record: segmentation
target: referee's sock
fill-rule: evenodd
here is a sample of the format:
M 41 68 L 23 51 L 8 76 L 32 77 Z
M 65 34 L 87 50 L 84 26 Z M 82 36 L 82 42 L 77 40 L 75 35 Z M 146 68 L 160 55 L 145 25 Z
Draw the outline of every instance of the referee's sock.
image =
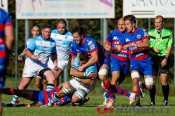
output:
M 168 84 L 166 85 L 162 85 L 162 90 L 164 98 L 164 101 L 168 101 L 169 91 L 169 85 Z
M 155 100 L 156 88 L 154 84 L 151 89 L 149 91 L 150 98 L 151 100 L 151 104 L 154 105 L 155 105 Z

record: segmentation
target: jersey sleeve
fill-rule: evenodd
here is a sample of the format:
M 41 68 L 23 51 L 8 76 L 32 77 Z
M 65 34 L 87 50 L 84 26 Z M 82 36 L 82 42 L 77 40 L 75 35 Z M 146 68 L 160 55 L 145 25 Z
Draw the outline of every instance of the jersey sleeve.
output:
M 168 42 L 168 46 L 166 47 L 171 48 L 172 47 L 173 41 L 173 35 L 171 31 L 170 37 Z
M 32 52 L 34 52 L 35 48 L 36 48 L 35 39 L 28 39 L 27 42 L 27 49 Z
M 97 46 L 96 42 L 92 40 L 91 39 L 88 43 L 89 51 L 90 52 L 96 51 L 98 49 Z

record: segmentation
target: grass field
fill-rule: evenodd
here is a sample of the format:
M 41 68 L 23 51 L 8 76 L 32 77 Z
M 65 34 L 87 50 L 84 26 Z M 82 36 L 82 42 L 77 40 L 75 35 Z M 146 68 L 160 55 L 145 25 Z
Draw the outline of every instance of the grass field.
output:
M 157 96 L 156 99 L 156 106 L 152 107 L 153 106 L 149 106 L 150 101 L 147 93 L 145 93 L 145 96 L 141 101 L 142 106 L 140 107 L 129 106 L 128 103 L 128 99 L 125 97 L 121 96 L 117 96 L 116 101 L 116 106 L 113 111 L 104 112 L 103 108 L 99 109 L 97 109 L 97 106 L 101 104 L 103 100 L 102 97 L 102 91 L 100 87 L 96 87 L 94 91 L 89 95 L 90 99 L 86 104 L 80 107 L 72 107 L 71 105 L 56 107 L 51 107 L 47 108 L 43 107 L 42 108 L 36 107 L 37 108 L 17 107 L 4 107 L 4 111 L 3 116 L 174 116 L 175 114 L 175 98 L 174 96 L 170 96 L 169 101 L 169 106 L 162 106 L 162 99 L 164 99 L 160 96 Z M 3 95 L 3 101 L 6 103 L 8 103 L 11 97 L 9 96 Z M 31 101 L 26 101 L 28 100 L 21 99 L 21 103 L 31 103 Z M 8 86 L 12 86 L 14 82 L 7 81 Z M 131 86 L 126 84 L 125 84 L 124 86 Z

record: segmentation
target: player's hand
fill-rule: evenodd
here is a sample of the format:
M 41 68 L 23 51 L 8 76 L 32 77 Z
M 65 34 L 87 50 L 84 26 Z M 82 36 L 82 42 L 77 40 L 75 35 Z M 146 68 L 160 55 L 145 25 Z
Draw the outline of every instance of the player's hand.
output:
M 163 67 L 167 65 L 167 58 L 164 58 L 161 62 L 161 67 Z
M 85 68 L 84 65 L 81 66 L 77 69 L 82 72 L 83 72 Z
M 153 49 L 155 53 L 159 53 L 161 51 L 159 49 L 155 48 L 153 48 Z

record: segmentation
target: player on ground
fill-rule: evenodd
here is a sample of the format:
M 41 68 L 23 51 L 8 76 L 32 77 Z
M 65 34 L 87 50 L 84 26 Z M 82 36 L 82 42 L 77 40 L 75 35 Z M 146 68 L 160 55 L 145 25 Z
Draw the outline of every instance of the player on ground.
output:
M 96 43 L 93 39 L 93 38 L 86 36 L 81 28 L 76 28 L 78 29 L 73 30 L 73 34 L 74 42 L 72 43 L 71 52 L 71 56 L 72 67 L 70 73 L 71 76 L 72 74 L 72 78 L 70 81 L 63 84 L 63 87 L 60 92 L 56 93 L 54 97 L 53 101 L 56 101 L 58 97 L 59 98 L 65 95 L 68 95 L 73 94 L 72 97 L 71 101 L 73 105 L 76 105 L 78 103 L 84 102 L 86 96 L 94 87 L 96 81 L 97 73 L 98 52 L 96 45 Z M 84 62 L 81 62 L 81 63 L 77 60 L 80 55 L 81 55 L 85 58 L 87 58 L 88 59 Z
M 56 46 L 55 41 L 51 38 L 50 37 L 51 30 L 50 26 L 44 26 L 41 31 L 42 31 L 42 35 L 41 36 L 37 36 L 35 39 L 29 39 L 27 42 L 27 46 L 24 52 L 27 57 L 25 61 L 22 78 L 18 87 L 19 90 L 25 90 L 28 86 L 30 83 L 32 79 L 32 77 L 38 77 L 36 76 L 45 77 L 48 82 L 47 87 L 47 91 L 49 91 L 53 89 L 54 87 L 54 82 L 55 78 L 53 73 L 52 72 L 48 67 L 48 59 L 56 54 Z M 16 105 L 18 101 L 18 96 L 14 95 L 11 102 L 12 105 Z
M 138 95 L 140 95 L 140 91 L 139 82 L 141 74 L 145 75 L 144 76 L 145 84 L 147 89 L 151 92 L 153 91 L 152 87 L 154 82 L 153 83 L 152 64 L 151 58 L 148 54 L 149 40 L 148 36 L 144 30 L 136 27 L 136 20 L 135 16 L 131 15 L 128 15 L 124 17 L 125 24 L 127 32 L 125 35 L 126 36 L 125 41 L 126 41 L 126 45 L 123 46 L 123 48 L 128 50 L 129 51 L 130 67 L 131 73 L 131 77 L 133 82 L 133 86 L 132 91 L 136 93 Z
M 39 90 L 41 91 L 35 90 L 21 90 L 13 88 L 4 88 L 0 89 L 0 93 L 6 94 L 9 95 L 14 95 L 14 94 L 20 97 L 22 97 L 29 100 L 33 101 L 33 103 L 26 107 L 36 106 L 40 106 L 47 105 L 49 103 L 49 99 L 48 98 L 53 96 L 55 92 L 59 92 L 61 88 L 62 87 L 58 86 L 56 87 L 52 90 L 49 92 L 46 90 Z M 54 106 L 64 105 L 70 102 L 71 100 L 70 101 L 70 96 L 65 96 L 61 98 L 54 103 Z

